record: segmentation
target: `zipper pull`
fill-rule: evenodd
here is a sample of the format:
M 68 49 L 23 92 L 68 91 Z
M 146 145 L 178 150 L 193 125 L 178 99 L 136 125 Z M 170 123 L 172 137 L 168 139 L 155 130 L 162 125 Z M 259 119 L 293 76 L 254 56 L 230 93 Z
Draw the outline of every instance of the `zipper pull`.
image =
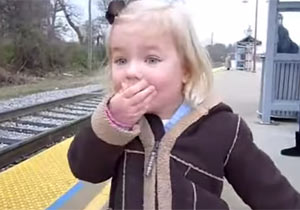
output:
M 148 177 L 151 173 L 153 168 L 154 162 L 156 159 L 159 146 L 159 141 L 155 141 L 155 144 L 151 152 L 147 165 L 145 173 L 145 176 Z

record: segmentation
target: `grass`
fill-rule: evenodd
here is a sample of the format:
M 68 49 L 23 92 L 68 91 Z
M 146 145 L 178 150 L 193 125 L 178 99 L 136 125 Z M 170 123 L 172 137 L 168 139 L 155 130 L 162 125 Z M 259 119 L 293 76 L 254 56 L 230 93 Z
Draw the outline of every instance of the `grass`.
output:
M 38 79 L 34 82 L 30 84 L 19 85 L 15 86 L 1 87 L 0 90 L 0 100 L 6 100 L 12 98 L 24 96 L 35 93 L 41 92 L 61 89 L 74 88 L 87 85 L 96 84 L 103 84 L 104 80 L 103 74 L 98 72 L 94 72 L 87 75 L 78 74 L 73 76 L 67 75 L 53 76 L 46 78 Z
M 54 76 L 42 79 L 39 79 L 33 83 L 29 84 L 13 86 L 3 87 L 0 88 L 0 100 L 6 100 L 12 98 L 24 96 L 40 92 L 55 90 L 61 89 L 74 88 L 87 85 L 96 84 L 101 84 L 105 85 L 105 78 L 101 72 L 97 71 L 86 75 L 78 74 L 73 75 L 75 76 L 62 75 L 58 76 Z M 215 73 L 224 70 L 224 67 L 220 67 L 218 68 L 214 68 L 213 71 Z

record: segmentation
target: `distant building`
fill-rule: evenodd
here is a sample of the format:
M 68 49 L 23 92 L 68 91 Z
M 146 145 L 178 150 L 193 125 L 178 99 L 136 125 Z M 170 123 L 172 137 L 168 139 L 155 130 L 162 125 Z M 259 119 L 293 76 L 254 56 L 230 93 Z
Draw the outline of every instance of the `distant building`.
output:
M 256 43 L 257 46 L 262 44 L 261 41 L 256 40 L 250 35 L 248 35 L 248 36 L 241 40 L 237 42 L 236 46 L 236 50 L 235 59 L 236 63 L 235 65 L 237 70 L 241 70 L 250 71 L 252 67 L 254 43 Z

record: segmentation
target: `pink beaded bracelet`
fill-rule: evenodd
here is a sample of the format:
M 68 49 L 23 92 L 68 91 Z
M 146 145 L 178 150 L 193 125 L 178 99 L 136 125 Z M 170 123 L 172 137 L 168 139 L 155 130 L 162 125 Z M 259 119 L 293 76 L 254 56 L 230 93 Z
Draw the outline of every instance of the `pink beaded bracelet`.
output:
M 111 124 L 118 127 L 122 129 L 129 130 L 133 129 L 132 128 L 132 126 L 130 126 L 130 125 L 118 122 L 112 115 L 108 107 L 107 106 L 105 111 L 108 118 Z

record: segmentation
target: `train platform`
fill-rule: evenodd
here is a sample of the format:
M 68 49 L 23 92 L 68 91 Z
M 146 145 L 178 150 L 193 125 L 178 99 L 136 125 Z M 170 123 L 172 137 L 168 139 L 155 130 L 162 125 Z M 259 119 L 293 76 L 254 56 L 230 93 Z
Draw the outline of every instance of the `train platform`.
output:
M 110 184 L 109 182 L 95 185 L 77 180 L 72 174 L 69 168 L 67 160 L 67 151 L 73 138 L 70 138 L 48 149 L 43 151 L 36 155 L 5 171 L 0 174 L 0 209 L 26 209 L 30 210 L 45 209 L 89 209 L 99 209 L 100 206 L 104 207 L 108 199 Z
M 109 195 L 110 185 L 109 181 L 99 184 L 92 184 L 77 180 L 70 171 L 67 160 L 67 151 L 72 139 L 72 137 L 24 161 L 19 164 L 0 173 L 0 209 L 47 209 L 51 210 L 58 209 L 102 209 L 106 208 Z M 295 132 L 298 126 L 296 122 L 281 122 L 277 125 L 262 125 L 258 123 L 257 110 L 259 100 L 260 86 L 260 70 L 256 73 L 237 71 L 224 71 L 222 70 L 215 74 L 215 86 L 218 92 L 223 96 L 224 102 L 230 105 L 238 113 L 244 118 L 252 130 L 256 144 L 272 158 L 276 165 L 298 191 L 300 191 L 300 171 L 299 169 L 300 157 L 289 157 L 280 155 L 281 148 L 282 149 L 294 146 L 295 141 L 294 138 Z M 225 183 L 224 190 L 222 196 L 228 203 L 232 209 L 249 209 L 235 193 L 229 184 Z

